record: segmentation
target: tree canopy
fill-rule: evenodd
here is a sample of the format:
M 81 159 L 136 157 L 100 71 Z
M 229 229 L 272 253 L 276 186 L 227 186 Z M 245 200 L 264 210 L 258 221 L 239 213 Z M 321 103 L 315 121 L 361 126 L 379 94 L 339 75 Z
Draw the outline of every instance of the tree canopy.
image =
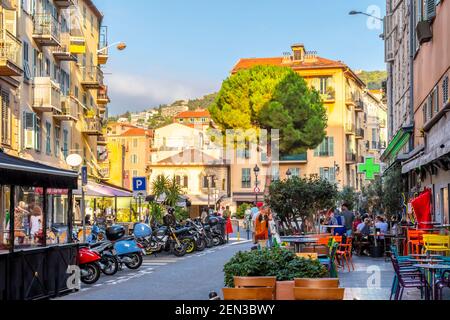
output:
M 224 131 L 228 129 L 240 129 L 247 130 L 253 128 L 270 129 L 280 129 L 280 153 L 302 153 L 319 145 L 325 137 L 325 130 L 327 123 L 326 110 L 319 94 L 316 90 L 309 88 L 305 80 L 290 68 L 273 66 L 256 66 L 249 69 L 242 70 L 226 79 L 215 101 L 209 109 L 214 122 Z

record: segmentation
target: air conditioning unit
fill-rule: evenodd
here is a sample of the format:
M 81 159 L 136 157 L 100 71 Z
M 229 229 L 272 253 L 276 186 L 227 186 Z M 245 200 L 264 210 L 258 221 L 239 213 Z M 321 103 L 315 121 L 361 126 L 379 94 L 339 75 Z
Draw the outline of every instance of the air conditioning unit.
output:
M 386 55 L 386 62 L 392 62 L 394 59 L 394 52 L 388 52 Z
M 420 44 L 422 44 L 430 41 L 432 38 L 431 22 L 429 21 L 422 21 L 418 22 L 416 29 L 417 36 Z

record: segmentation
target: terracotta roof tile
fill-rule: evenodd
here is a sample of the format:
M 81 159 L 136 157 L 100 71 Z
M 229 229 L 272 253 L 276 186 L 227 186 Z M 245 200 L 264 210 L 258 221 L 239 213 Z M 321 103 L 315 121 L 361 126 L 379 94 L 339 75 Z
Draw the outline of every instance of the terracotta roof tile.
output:
M 175 118 L 179 119 L 180 118 L 204 118 L 202 117 L 210 118 L 210 114 L 208 110 L 198 110 L 194 111 L 188 111 L 182 112 L 175 116 Z
M 310 68 L 315 68 L 332 67 L 343 68 L 348 67 L 342 62 L 328 59 L 316 56 L 318 57 L 303 60 L 305 61 L 292 61 L 284 62 L 284 57 L 260 58 L 246 58 L 240 59 L 233 69 L 231 73 L 235 73 L 243 69 L 247 69 L 259 65 L 264 65 L 283 66 L 290 67 L 295 69 Z
M 151 136 L 151 130 L 147 130 L 140 128 L 132 128 L 123 133 L 121 136 L 142 136 L 147 135 Z

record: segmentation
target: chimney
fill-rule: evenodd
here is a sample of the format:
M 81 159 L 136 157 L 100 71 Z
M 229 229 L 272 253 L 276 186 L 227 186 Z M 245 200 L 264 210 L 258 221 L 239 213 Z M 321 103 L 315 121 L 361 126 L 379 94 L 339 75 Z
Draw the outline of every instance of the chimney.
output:
M 293 60 L 296 61 L 303 61 L 305 56 L 305 46 L 302 44 L 295 44 L 291 46 L 293 54 Z

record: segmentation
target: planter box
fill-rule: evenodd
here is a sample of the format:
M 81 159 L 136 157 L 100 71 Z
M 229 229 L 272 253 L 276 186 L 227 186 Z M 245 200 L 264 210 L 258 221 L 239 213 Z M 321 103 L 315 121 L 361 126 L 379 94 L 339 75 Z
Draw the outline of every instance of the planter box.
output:
M 294 295 L 294 291 L 295 281 L 277 281 L 276 288 L 276 300 L 286 301 L 290 301 L 295 300 Z

